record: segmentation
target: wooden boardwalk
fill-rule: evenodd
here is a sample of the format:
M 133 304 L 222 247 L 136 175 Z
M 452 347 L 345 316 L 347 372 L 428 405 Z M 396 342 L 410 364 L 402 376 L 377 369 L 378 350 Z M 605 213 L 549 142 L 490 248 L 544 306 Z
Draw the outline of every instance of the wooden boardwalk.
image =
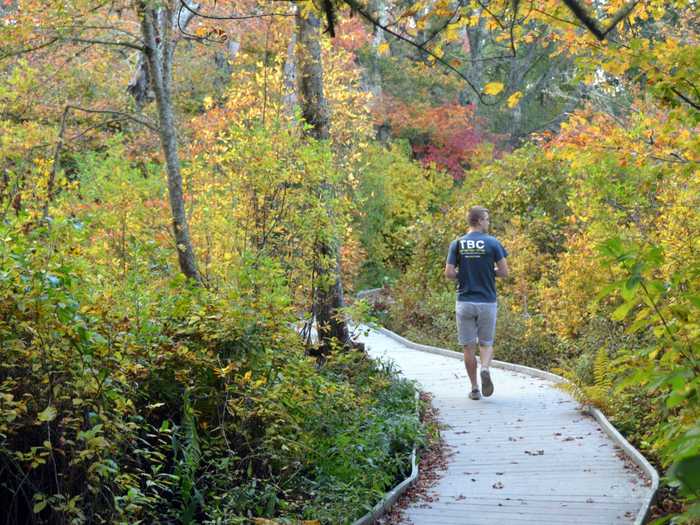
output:
M 558 524 L 594 525 L 632 524 L 645 506 L 651 490 L 650 484 L 622 453 L 592 417 L 582 414 L 569 396 L 554 387 L 553 382 L 501 369 L 491 368 L 496 391 L 492 397 L 474 401 L 468 399 L 468 380 L 462 363 L 454 358 L 418 351 L 374 330 L 362 338 L 372 356 L 394 361 L 406 377 L 416 380 L 423 390 L 433 393 L 433 405 L 439 410 L 441 422 L 449 426 L 441 433 L 451 452 L 447 470 L 430 492 L 433 502 L 414 502 L 406 509 L 407 525 L 478 525 Z

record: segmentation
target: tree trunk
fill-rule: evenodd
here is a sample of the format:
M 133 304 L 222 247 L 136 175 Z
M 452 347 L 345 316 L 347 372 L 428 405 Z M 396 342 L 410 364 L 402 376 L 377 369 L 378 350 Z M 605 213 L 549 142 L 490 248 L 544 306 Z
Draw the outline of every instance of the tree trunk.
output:
M 235 59 L 240 49 L 240 42 L 231 38 L 226 42 L 225 51 L 217 50 L 214 55 L 214 62 L 217 68 L 223 73 L 224 79 L 215 83 L 219 88 L 223 88 L 230 81 L 230 77 L 233 71 L 232 63 Z
M 139 52 L 139 56 L 134 73 L 127 87 L 127 92 L 134 98 L 136 111 L 139 112 L 153 99 L 153 93 L 150 88 L 151 84 L 148 68 L 147 58 L 146 60 L 144 53 Z
M 320 20 L 312 13 L 303 13 L 303 9 L 298 9 L 296 15 L 297 37 L 297 55 L 299 92 L 303 120 L 311 126 L 309 134 L 317 140 L 327 140 L 330 136 L 330 120 L 327 102 L 324 95 L 323 84 L 323 71 L 321 59 L 321 51 L 319 38 Z
M 197 269 L 194 252 L 191 242 L 185 209 L 173 107 L 171 96 L 173 47 L 172 34 L 172 12 L 171 5 L 163 9 L 165 16 L 159 17 L 155 9 L 145 8 L 142 3 L 141 29 L 145 45 L 145 54 L 157 106 L 159 119 L 159 135 L 166 162 L 168 186 L 174 232 L 180 269 L 188 277 L 200 283 L 201 278 Z
M 283 73 L 284 85 L 283 106 L 285 115 L 290 118 L 294 117 L 295 108 L 298 102 L 297 97 L 297 69 L 295 52 L 297 41 L 297 35 L 293 32 L 288 46 L 286 59 L 284 65 Z
M 368 91 L 372 94 L 374 107 L 383 108 L 383 81 L 380 68 L 379 48 L 385 41 L 384 30 L 377 26 L 374 26 L 373 31 L 372 46 L 373 52 L 367 74 L 367 83 Z M 391 132 L 391 128 L 385 113 L 381 114 L 381 122 L 375 125 L 375 138 L 380 142 L 386 145 L 390 138 Z M 388 8 L 385 0 L 374 0 L 371 4 L 372 12 L 381 26 L 386 26 L 388 22 Z
M 312 12 L 305 13 L 300 7 L 296 14 L 297 38 L 297 61 L 300 105 L 304 121 L 310 125 L 308 134 L 317 140 L 327 140 L 330 136 L 330 120 L 329 111 L 323 88 L 323 72 L 319 37 L 320 21 Z M 344 346 L 350 343 L 348 327 L 344 319 L 340 316 L 339 309 L 344 306 L 343 288 L 341 279 L 339 250 L 337 244 L 327 239 L 319 238 L 316 244 L 316 255 L 320 262 L 316 268 L 319 284 L 314 299 L 313 310 L 316 320 L 318 334 L 322 352 L 327 352 L 331 349 L 333 339 Z M 326 194 L 332 193 L 333 189 L 327 182 L 319 190 Z M 335 261 L 334 267 L 328 267 L 327 259 Z
M 127 87 L 127 91 L 134 99 L 136 106 L 136 111 L 139 112 L 149 103 L 155 98 L 152 85 L 147 58 L 144 53 L 139 53 L 137 64 L 133 75 Z M 168 9 L 168 16 L 165 18 L 172 21 L 173 30 L 178 30 L 185 29 L 195 15 L 189 10 L 182 8 L 177 15 L 172 15 L 173 11 Z M 157 13 L 154 19 L 162 22 L 163 10 L 159 8 L 153 12 Z M 198 10 L 200 3 L 186 3 L 194 10 Z M 173 41 L 172 44 L 174 48 L 176 41 Z
M 483 77 L 484 63 L 482 62 L 483 48 L 486 42 L 485 25 L 486 19 L 482 12 L 478 12 L 479 20 L 478 24 L 473 27 L 466 27 L 464 30 L 464 37 L 469 49 L 469 66 L 465 74 L 475 88 L 481 91 L 483 84 Z M 460 102 L 463 104 L 473 104 L 475 108 L 477 114 L 480 108 L 480 102 L 478 97 L 471 89 L 467 87 L 460 94 Z

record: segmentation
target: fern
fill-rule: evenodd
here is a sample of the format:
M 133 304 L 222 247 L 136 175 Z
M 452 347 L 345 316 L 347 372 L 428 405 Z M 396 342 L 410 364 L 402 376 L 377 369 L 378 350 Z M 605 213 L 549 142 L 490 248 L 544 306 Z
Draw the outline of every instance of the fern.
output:
M 605 348 L 601 347 L 597 352 L 594 363 L 594 383 L 593 387 L 599 395 L 596 397 L 607 397 L 612 389 L 612 380 L 611 361 Z
M 554 369 L 554 372 L 562 376 L 566 381 L 558 384 L 557 387 L 568 393 L 581 404 L 594 406 L 606 412 L 610 408 L 609 403 L 613 385 L 614 370 L 612 370 L 612 363 L 605 348 L 601 347 L 596 354 L 593 366 L 593 384 L 587 384 L 574 372 L 570 370 L 560 368 Z
M 190 399 L 188 390 L 183 395 L 183 416 L 182 423 L 176 436 L 180 435 L 180 441 L 175 437 L 174 446 L 176 455 L 180 456 L 175 470 L 175 474 L 179 480 L 181 498 L 183 505 L 180 518 L 181 523 L 186 524 L 193 523 L 197 506 L 203 504 L 203 499 L 196 486 L 196 474 L 201 458 L 201 452 L 197 430 L 195 415 Z

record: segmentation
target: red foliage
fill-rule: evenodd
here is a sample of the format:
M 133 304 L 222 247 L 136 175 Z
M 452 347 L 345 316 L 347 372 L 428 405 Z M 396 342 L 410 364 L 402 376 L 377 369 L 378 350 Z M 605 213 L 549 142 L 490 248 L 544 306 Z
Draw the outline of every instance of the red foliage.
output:
M 434 164 L 448 171 L 456 180 L 464 177 L 465 169 L 469 167 L 469 159 L 474 156 L 478 148 L 484 141 L 484 135 L 475 128 L 464 128 L 457 131 L 454 135 L 447 137 L 446 141 L 443 145 L 435 144 L 429 144 L 425 146 L 417 145 L 413 145 L 413 150 L 416 156 L 425 164 Z
M 415 157 L 427 165 L 434 165 L 450 173 L 457 180 L 463 178 L 471 160 L 484 142 L 492 142 L 494 138 L 481 130 L 480 121 L 474 114 L 473 105 L 464 106 L 454 102 L 434 107 L 424 104 L 407 104 L 385 95 L 381 109 L 396 136 L 409 138 Z

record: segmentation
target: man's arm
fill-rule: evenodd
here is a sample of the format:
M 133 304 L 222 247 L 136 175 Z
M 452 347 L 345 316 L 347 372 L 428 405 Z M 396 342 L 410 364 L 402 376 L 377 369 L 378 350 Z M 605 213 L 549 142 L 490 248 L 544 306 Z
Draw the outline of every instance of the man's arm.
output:
M 448 254 L 445 267 L 444 274 L 447 279 L 452 280 L 457 279 L 457 271 L 456 266 L 458 262 L 457 247 L 457 241 L 455 240 L 451 242 L 451 243 L 448 249 Z
M 495 263 L 496 267 L 495 272 L 496 276 L 504 278 L 509 276 L 509 271 L 507 262 L 505 257 L 503 257 Z

